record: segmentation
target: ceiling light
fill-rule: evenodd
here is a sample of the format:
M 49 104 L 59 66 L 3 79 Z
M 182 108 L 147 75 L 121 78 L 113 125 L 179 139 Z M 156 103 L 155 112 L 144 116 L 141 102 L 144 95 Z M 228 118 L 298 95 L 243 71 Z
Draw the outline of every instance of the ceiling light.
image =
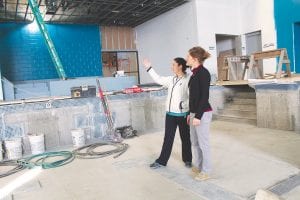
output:
M 113 23 L 119 25 L 124 25 L 125 24 L 124 21 L 116 20 L 114 20 Z
M 111 12 L 115 13 L 119 13 L 121 11 L 117 10 L 112 10 Z
M 137 17 L 141 15 L 140 13 L 132 13 L 132 16 Z
M 39 28 L 38 30 L 38 25 L 35 19 L 33 22 L 27 25 L 27 30 L 28 28 L 29 33 L 34 33 L 38 32 Z
M 153 5 L 157 5 L 161 4 L 161 2 L 157 0 L 153 2 L 155 4 Z

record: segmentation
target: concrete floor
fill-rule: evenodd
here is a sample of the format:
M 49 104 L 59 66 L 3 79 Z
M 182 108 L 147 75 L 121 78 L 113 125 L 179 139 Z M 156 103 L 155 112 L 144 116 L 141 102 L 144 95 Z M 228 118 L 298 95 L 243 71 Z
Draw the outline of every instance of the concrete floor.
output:
M 46 200 L 61 199 L 128 199 L 132 200 L 171 199 L 225 200 L 246 199 L 253 199 L 258 188 L 269 189 L 288 200 L 300 200 L 300 177 L 299 173 L 300 163 L 300 136 L 293 132 L 265 129 L 261 129 L 251 125 L 217 121 L 213 121 L 211 139 L 214 169 L 211 180 L 200 182 L 194 181 L 190 175 L 190 170 L 185 168 L 181 160 L 180 140 L 177 134 L 170 160 L 167 167 L 160 169 L 152 170 L 148 166 L 158 155 L 162 144 L 163 132 L 149 132 L 133 139 L 126 140 L 130 147 L 125 154 L 115 159 L 111 157 L 102 158 L 94 160 L 76 160 L 71 164 L 55 169 L 43 170 L 33 179 L 17 189 L 4 199 L 42 199 Z M 0 191 L 18 177 L 31 171 L 26 170 L 20 173 L 0 179 Z

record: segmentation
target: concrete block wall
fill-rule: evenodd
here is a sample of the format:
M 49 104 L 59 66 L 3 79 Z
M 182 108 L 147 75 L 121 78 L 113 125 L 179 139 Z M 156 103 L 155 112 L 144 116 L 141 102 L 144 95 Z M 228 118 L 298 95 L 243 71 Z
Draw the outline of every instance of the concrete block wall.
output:
M 30 147 L 28 137 L 28 133 L 45 133 L 46 150 L 55 149 L 59 147 L 72 145 L 71 134 L 71 130 L 75 128 L 84 128 L 88 142 L 90 142 L 100 139 L 106 135 L 107 125 L 100 98 L 96 97 L 94 98 L 81 98 L 75 99 L 53 100 L 11 105 L 4 105 L 0 106 L 0 140 L 5 140 L 17 137 L 22 137 L 23 139 L 25 154 L 30 154 Z M 135 94 L 107 96 L 111 112 L 115 122 L 116 127 L 131 125 L 140 133 L 153 129 L 163 129 L 164 125 L 164 119 L 165 109 L 164 105 L 166 96 L 166 90 Z
M 255 86 L 257 102 L 257 127 L 285 130 L 295 131 L 299 132 L 300 122 L 300 113 L 299 115 L 300 107 L 300 102 L 299 91 L 300 83 L 293 83 L 289 84 L 269 84 L 257 85 Z

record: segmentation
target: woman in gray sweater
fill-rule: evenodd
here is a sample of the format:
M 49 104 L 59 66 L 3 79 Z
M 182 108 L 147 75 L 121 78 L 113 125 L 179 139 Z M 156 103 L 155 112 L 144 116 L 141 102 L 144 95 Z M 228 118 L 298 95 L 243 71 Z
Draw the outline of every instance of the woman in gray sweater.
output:
M 201 47 L 194 47 L 189 50 L 187 57 L 187 63 L 191 68 L 193 74 L 192 75 L 189 82 L 189 106 L 190 114 L 188 118 L 190 122 L 190 131 L 193 154 L 194 166 L 192 169 L 196 180 L 204 181 L 210 178 L 211 166 L 210 144 L 209 141 L 210 125 L 212 118 L 212 110 L 211 106 L 209 102 L 209 93 L 210 83 L 211 77 L 209 72 L 204 66 L 204 61 L 211 55 Z

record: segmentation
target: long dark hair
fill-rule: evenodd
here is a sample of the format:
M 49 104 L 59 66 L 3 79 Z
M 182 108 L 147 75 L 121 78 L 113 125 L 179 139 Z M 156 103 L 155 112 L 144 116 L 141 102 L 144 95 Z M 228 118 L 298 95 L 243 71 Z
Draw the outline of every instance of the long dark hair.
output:
M 176 57 L 175 59 L 174 57 L 174 60 L 177 64 L 182 66 L 182 72 L 186 73 L 186 69 L 189 67 L 186 65 L 186 60 L 185 59 L 180 57 Z

